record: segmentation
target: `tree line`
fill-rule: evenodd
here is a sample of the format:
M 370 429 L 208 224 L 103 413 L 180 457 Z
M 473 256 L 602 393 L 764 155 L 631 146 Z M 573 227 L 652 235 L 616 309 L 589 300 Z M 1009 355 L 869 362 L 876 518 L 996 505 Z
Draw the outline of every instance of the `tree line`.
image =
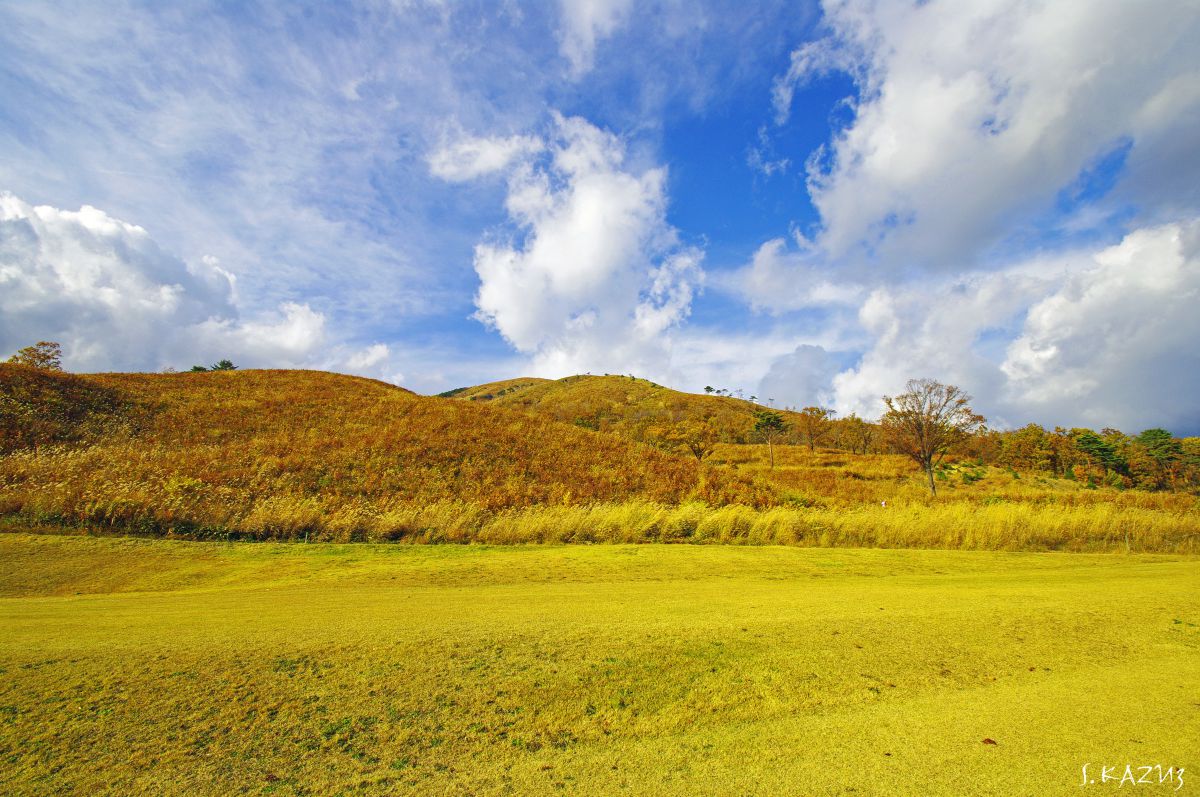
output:
M 701 460 L 720 442 L 767 444 L 770 464 L 774 468 L 774 449 L 778 444 L 832 449 L 858 454 L 905 454 L 922 469 L 932 494 L 936 494 L 935 471 L 949 460 L 1004 467 L 1013 472 L 1043 473 L 1093 486 L 1158 490 L 1184 490 L 1200 488 L 1200 437 L 1179 438 L 1162 428 L 1151 428 L 1133 436 L 1115 429 L 1061 428 L 1050 431 L 1034 423 L 1008 432 L 987 428 L 986 419 L 971 408 L 972 397 L 959 388 L 928 379 L 909 380 L 903 393 L 883 397 L 886 412 L 875 422 L 853 414 L 837 419 L 833 410 L 813 405 L 787 414 L 767 409 L 755 410 L 752 423 L 740 428 L 723 428 L 703 420 L 688 419 L 673 426 L 651 430 L 648 441 L 668 448 L 681 446 Z

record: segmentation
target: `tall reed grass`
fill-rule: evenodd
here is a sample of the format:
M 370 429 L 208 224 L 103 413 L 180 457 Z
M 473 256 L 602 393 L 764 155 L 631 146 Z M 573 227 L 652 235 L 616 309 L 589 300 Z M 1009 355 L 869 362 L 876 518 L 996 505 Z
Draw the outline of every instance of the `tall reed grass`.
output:
M 474 504 L 450 501 L 419 504 L 372 505 L 365 502 L 340 503 L 308 496 L 267 496 L 254 503 L 245 513 L 216 524 L 157 517 L 130 510 L 136 505 L 104 506 L 107 516 L 71 517 L 29 509 L 16 514 L 32 524 L 56 524 L 94 532 L 139 532 L 173 537 L 292 541 L 521 544 L 572 543 L 666 543 L 1035 551 L 1200 553 L 1200 511 L 1121 507 L 1109 504 L 1063 506 L 1003 503 L 983 506 L 960 503 L 902 507 L 859 507 L 851 510 L 785 507 L 758 509 L 743 505 L 710 506 L 699 501 L 673 505 L 642 501 L 580 505 L 549 505 L 491 511 Z

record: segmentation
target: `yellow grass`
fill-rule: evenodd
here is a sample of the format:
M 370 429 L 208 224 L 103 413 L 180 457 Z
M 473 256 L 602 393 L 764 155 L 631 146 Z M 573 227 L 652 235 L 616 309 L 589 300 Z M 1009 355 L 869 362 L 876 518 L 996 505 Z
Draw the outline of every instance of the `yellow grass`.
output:
M 1200 730 L 1196 673 L 1200 667 L 1200 565 L 1195 557 L 705 546 L 372 546 L 239 544 L 4 534 L 0 547 L 0 793 L 152 795 L 302 794 L 979 795 L 1110 793 L 1115 784 L 1079 791 L 1082 764 L 1183 766 L 1186 794 L 1195 788 Z

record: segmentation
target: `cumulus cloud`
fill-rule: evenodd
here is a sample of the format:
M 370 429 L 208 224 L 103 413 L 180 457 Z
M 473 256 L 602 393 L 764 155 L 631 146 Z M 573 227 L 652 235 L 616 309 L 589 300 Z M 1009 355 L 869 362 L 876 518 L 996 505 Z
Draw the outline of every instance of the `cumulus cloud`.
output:
M 908 377 L 928 376 L 963 387 L 976 396 L 976 405 L 997 426 L 1017 425 L 1032 420 L 1051 425 L 1115 426 L 1132 432 L 1160 424 L 1180 433 L 1200 433 L 1200 411 L 1194 397 L 1200 394 L 1200 315 L 1194 311 L 1200 298 L 1200 221 L 1137 229 L 1117 245 L 1093 251 L 1030 259 L 999 271 L 873 292 L 861 306 L 858 321 L 873 341 L 856 366 L 833 377 L 833 405 L 840 411 L 875 416 L 881 411 L 880 396 L 901 390 Z
M 591 70 L 594 62 L 595 49 L 598 41 L 613 34 L 624 21 L 632 4 L 632 0 L 561 0 L 562 21 L 559 33 L 560 53 L 570 62 L 569 76 L 576 79 Z
M 795 91 L 808 80 L 835 68 L 848 72 L 859 83 L 852 122 L 809 161 L 809 190 L 823 223 L 819 243 L 833 256 L 887 267 L 962 268 L 1022 234 L 1030 235 L 1058 211 L 1059 194 L 1108 153 L 1128 149 L 1114 196 L 1135 204 L 1149 218 L 1162 207 L 1195 211 L 1200 177 L 1196 132 L 1200 111 L 1200 51 L 1193 45 L 1200 35 L 1200 17 L 1187 1 L 1010 4 L 999 0 L 888 4 L 853 0 L 825 5 L 826 38 L 797 49 L 774 94 L 777 112 L 787 111 Z M 1099 195 L 1112 186 L 1092 186 Z
M 1005 385 L 991 339 L 1006 340 L 1013 322 L 1034 299 L 1049 288 L 1046 281 L 1019 268 L 1007 273 L 978 273 L 942 281 L 873 290 L 858 309 L 858 324 L 870 341 L 856 366 L 840 373 L 833 380 L 834 407 L 841 413 L 856 412 L 865 417 L 878 417 L 882 409 L 881 396 L 901 391 L 909 378 L 930 377 L 965 388 L 990 405 L 981 408 L 994 417 L 998 407 L 994 400 Z M 1003 424 L 1004 418 L 991 418 Z
M 347 360 L 347 365 L 354 370 L 362 370 L 370 368 L 386 361 L 390 353 L 390 348 L 385 344 L 377 343 L 351 355 Z
M 182 368 L 227 357 L 242 366 L 277 367 L 317 366 L 377 375 L 387 374 L 388 347 L 376 344 L 363 351 L 330 335 L 324 314 L 304 303 L 284 302 L 274 311 L 243 318 L 236 305 L 233 278 L 210 256 L 189 264 L 162 249 L 143 228 L 86 205 L 77 212 L 30 204 L 9 193 L 0 193 L 0 356 L 41 339 L 56 340 L 64 346 L 65 365 L 72 370 L 157 370 L 167 366 Z
M 512 225 L 476 246 L 474 262 L 480 281 L 476 302 L 479 318 L 496 329 L 515 349 L 532 357 L 534 371 L 559 375 L 590 370 L 628 370 L 661 375 L 669 365 L 670 331 L 689 315 L 692 300 L 703 281 L 701 250 L 681 245 L 676 231 L 666 220 L 665 169 L 655 167 L 638 172 L 625 166 L 626 146 L 620 138 L 581 119 L 556 115 L 541 160 L 515 162 L 510 170 L 506 207 Z
M 1054 418 L 1080 417 L 1091 424 L 1123 424 L 1132 429 L 1160 423 L 1196 432 L 1200 427 L 1200 311 L 1200 220 L 1134 231 L 1119 244 L 1096 253 L 1092 267 L 1073 275 L 1030 308 L 1020 333 L 1008 347 L 1001 369 L 1008 378 L 1007 401 Z
M 1200 389 L 1197 234 L 1200 206 L 1200 52 L 1194 46 L 1200 24 L 1192 3 L 1164 0 L 1148 4 L 948 2 L 890 4 L 847 0 L 824 4 L 824 37 L 796 48 L 771 97 L 780 124 L 807 85 L 837 71 L 850 75 L 858 90 L 845 104 L 851 115 L 807 161 L 809 195 L 819 218 L 809 238 L 769 240 L 725 283 L 756 309 L 783 314 L 854 306 L 856 317 L 835 316 L 858 361 L 832 375 L 819 351 L 780 357 L 770 374 L 810 371 L 795 386 L 779 383 L 791 402 L 824 395 L 840 413 L 879 414 L 881 395 L 902 390 L 907 378 L 926 376 L 957 384 L 975 394 L 977 406 L 998 426 L 1023 423 L 1115 425 L 1134 430 L 1161 423 L 1179 432 L 1200 432 L 1200 414 L 1192 398 Z
M 774 404 L 798 407 L 813 406 L 831 407 L 834 400 L 833 379 L 842 369 L 841 359 L 820 346 L 804 344 L 797 347 L 793 352 L 775 360 L 761 381 L 759 391 L 764 400 Z
M 68 366 L 90 369 L 119 366 L 153 368 L 168 364 L 169 351 L 183 347 L 189 330 L 212 319 L 232 319 L 236 312 L 232 303 L 232 281 L 211 261 L 190 266 L 160 249 L 143 228 L 116 219 L 89 205 L 75 212 L 44 206 L 35 207 L 10 194 L 0 194 L 0 349 L 13 350 L 36 339 L 55 339 L 64 345 Z

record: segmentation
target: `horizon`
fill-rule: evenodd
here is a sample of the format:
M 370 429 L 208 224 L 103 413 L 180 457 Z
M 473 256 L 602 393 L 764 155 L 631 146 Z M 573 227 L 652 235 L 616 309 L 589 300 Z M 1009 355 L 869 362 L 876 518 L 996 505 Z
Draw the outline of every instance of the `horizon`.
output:
M 1200 61 L 1200 18 L 1188 3 L 992 4 L 651 3 L 565 0 L 552 4 L 351 3 L 333 7 L 89 4 L 67 11 L 30 2 L 0 8 L 0 228 L 0 360 L 37 340 L 60 341 L 68 371 L 158 371 L 228 358 L 243 367 L 308 368 L 377 378 L 426 395 L 506 379 L 628 373 L 689 393 L 720 385 L 796 407 L 817 405 L 869 418 L 912 377 L 959 385 L 996 427 L 1166 428 L 1180 437 L 1200 434 Z

